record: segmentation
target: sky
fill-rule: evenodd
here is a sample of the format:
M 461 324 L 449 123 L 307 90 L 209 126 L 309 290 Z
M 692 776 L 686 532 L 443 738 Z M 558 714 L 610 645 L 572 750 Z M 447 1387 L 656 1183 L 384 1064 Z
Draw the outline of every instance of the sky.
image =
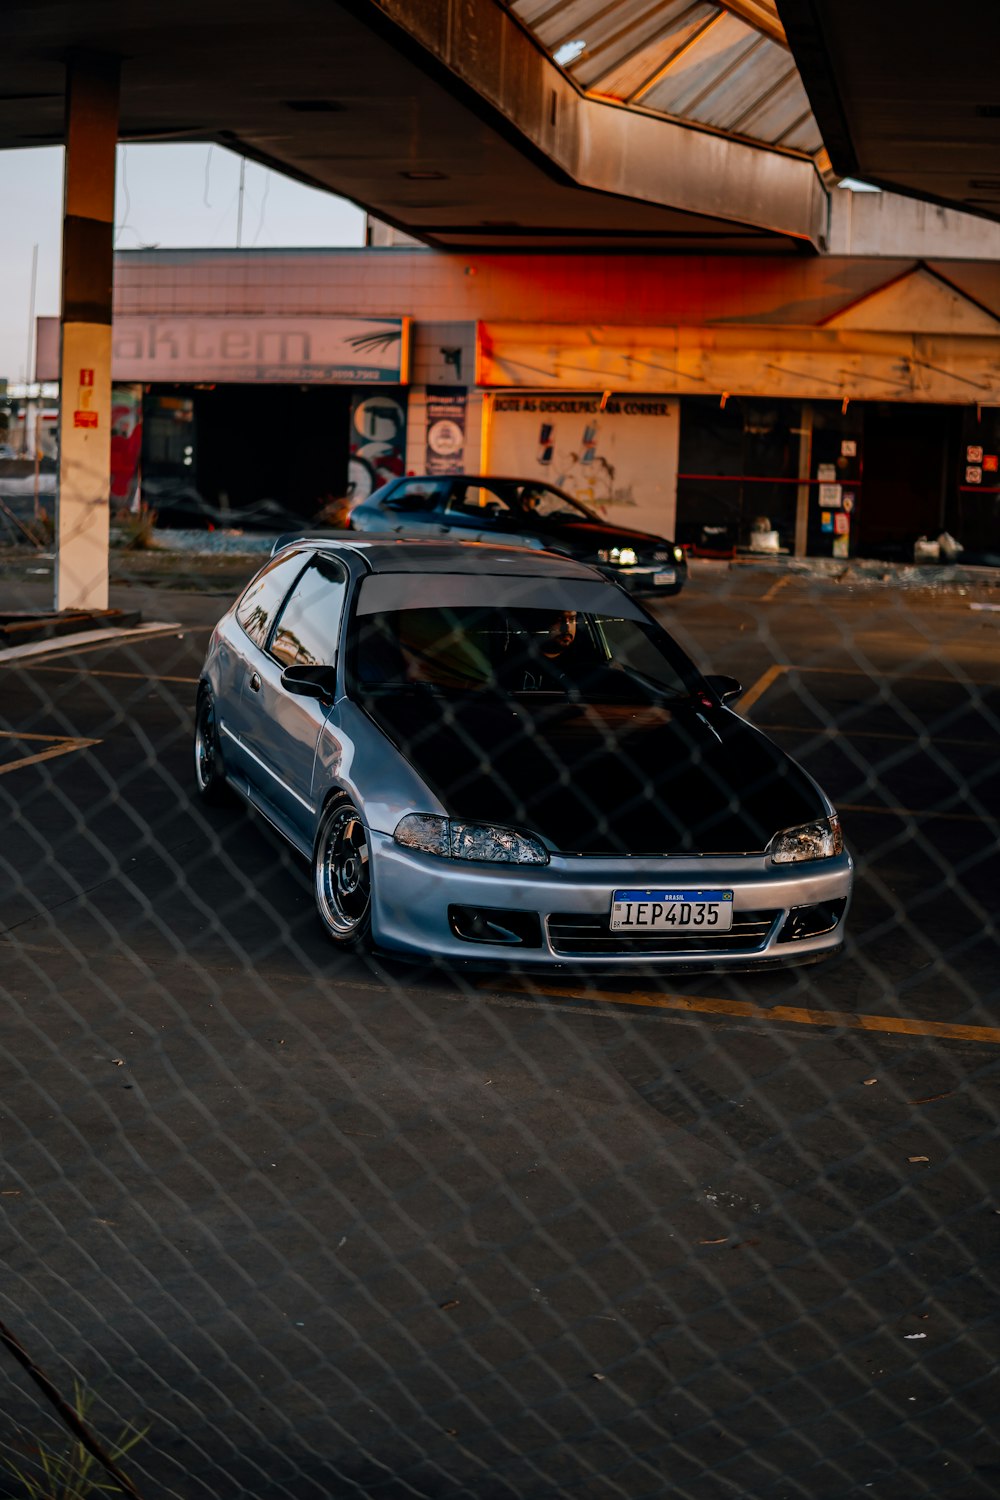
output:
M 199 145 L 131 145 L 118 147 L 115 247 L 125 249 L 144 246 L 221 248 L 236 245 L 239 201 L 240 157 L 222 147 Z M 33 245 L 38 244 L 36 316 L 59 315 L 63 148 L 0 151 L 0 378 L 19 383 L 26 375 Z M 364 213 L 348 201 L 301 185 L 248 160 L 245 175 L 242 236 L 243 247 L 358 246 L 364 242 Z

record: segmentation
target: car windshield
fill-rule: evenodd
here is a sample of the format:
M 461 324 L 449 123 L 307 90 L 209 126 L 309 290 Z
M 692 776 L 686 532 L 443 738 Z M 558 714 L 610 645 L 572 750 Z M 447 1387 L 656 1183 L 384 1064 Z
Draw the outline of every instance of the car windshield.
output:
M 547 695 L 590 703 L 650 704 L 687 700 L 700 681 L 695 671 L 664 633 L 650 623 L 620 615 L 564 609 L 455 605 L 397 609 L 360 617 L 356 623 L 354 669 L 360 694 L 422 691 L 440 695 L 481 694 L 508 698 Z

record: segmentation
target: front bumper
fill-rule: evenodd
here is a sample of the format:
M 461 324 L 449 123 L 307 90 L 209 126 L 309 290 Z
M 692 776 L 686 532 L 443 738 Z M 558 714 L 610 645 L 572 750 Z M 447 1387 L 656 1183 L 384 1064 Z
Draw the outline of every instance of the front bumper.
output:
M 468 963 L 515 964 L 521 969 L 704 971 L 745 970 L 814 962 L 841 947 L 853 876 L 850 855 L 792 866 L 774 866 L 763 856 L 685 857 L 554 857 L 548 866 L 483 865 L 443 859 L 396 845 L 390 836 L 371 832 L 373 938 L 381 951 L 418 958 L 433 957 Z M 606 926 L 613 889 L 636 888 L 722 887 L 733 890 L 734 926 L 728 935 L 666 938 L 661 935 L 631 938 L 609 933 Z M 448 914 L 454 906 L 538 914 L 538 945 L 468 940 L 457 935 Z M 795 912 L 829 907 L 836 920 L 816 936 L 791 937 Z
M 687 564 L 670 561 L 657 564 L 642 563 L 625 567 L 611 563 L 598 563 L 594 564 L 601 573 L 621 585 L 630 594 L 666 597 L 679 593 L 687 577 Z

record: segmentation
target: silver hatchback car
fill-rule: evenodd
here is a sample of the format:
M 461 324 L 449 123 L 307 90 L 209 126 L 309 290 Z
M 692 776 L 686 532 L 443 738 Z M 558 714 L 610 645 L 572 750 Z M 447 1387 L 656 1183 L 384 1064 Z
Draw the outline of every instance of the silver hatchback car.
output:
M 311 862 L 318 913 L 334 944 L 417 958 L 516 962 L 522 969 L 742 969 L 815 961 L 841 946 L 854 873 L 833 806 L 806 772 L 725 704 L 742 691 L 733 678 L 705 677 L 639 603 L 593 568 L 562 556 L 497 544 L 357 538 L 347 541 L 301 538 L 281 547 L 215 627 L 200 678 L 194 748 L 197 790 L 208 803 L 238 792 Z

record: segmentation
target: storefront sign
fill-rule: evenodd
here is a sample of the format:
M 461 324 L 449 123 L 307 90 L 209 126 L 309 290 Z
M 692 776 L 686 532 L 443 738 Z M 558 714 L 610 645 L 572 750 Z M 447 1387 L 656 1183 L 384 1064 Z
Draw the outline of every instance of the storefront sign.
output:
M 464 468 L 466 412 L 466 387 L 438 387 L 428 386 L 426 392 L 426 448 L 425 469 L 428 474 L 445 474 L 462 473 Z
M 405 384 L 409 377 L 409 318 L 286 317 L 214 315 L 153 317 L 121 313 L 113 324 L 112 377 L 117 381 L 250 383 L 255 382 L 324 382 Z
M 958 399 L 956 380 L 983 406 L 1000 405 L 1000 322 L 992 336 L 934 334 L 932 344 L 910 324 L 890 331 L 748 323 L 741 319 L 729 324 L 659 326 L 484 321 L 477 323 L 476 384 L 501 391 L 543 389 L 554 392 L 599 392 L 722 395 L 854 400 L 871 398 L 871 380 L 880 383 L 881 399 L 910 402 L 953 403 Z M 859 438 L 842 438 L 839 457 L 859 457 Z
M 497 394 L 494 403 L 494 412 L 518 412 L 563 415 L 597 414 L 604 413 L 608 415 L 668 416 L 674 411 L 676 403 L 666 396 L 610 396 L 606 399 L 601 395 L 566 397 L 548 395 L 520 396 Z

